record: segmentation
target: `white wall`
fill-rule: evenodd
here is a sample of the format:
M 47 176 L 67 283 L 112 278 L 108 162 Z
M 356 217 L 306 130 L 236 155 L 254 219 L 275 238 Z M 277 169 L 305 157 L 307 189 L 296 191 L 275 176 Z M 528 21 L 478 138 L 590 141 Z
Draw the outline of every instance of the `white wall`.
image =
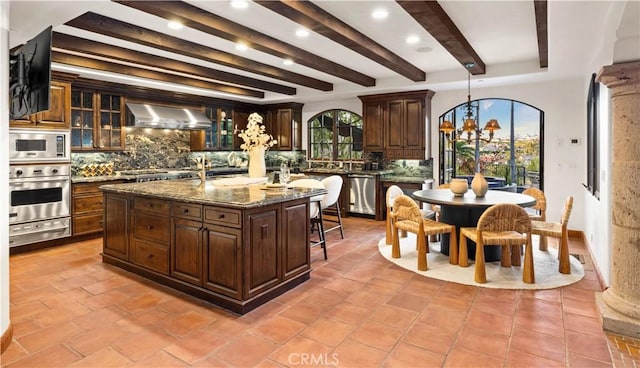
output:
M 8 40 L 9 30 L 9 1 L 0 1 L 0 51 L 0 86 L 4 86 L 0 90 L 0 129 L 0 157 L 8 157 L 8 149 L 9 145 L 8 136 L 8 120 L 9 116 L 8 97 L 8 54 L 9 44 Z M 0 218 L 0 335 L 4 334 L 9 326 L 10 322 L 9 305 L 9 263 L 8 232 L 8 216 L 4 214 L 9 213 L 8 195 L 0 195 L 0 211 L 3 215 Z M 8 159 L 0 160 L 0 192 L 4 193 L 8 193 Z

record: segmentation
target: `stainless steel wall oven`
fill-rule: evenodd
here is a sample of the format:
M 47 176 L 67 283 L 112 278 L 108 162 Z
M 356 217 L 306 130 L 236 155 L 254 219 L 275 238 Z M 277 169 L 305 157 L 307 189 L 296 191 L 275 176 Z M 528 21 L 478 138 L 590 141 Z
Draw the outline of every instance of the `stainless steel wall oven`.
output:
M 9 173 L 9 195 L 10 201 L 9 224 L 9 243 L 10 247 L 63 237 L 70 236 L 70 189 L 71 185 L 69 164 L 47 164 L 45 165 L 11 165 Z

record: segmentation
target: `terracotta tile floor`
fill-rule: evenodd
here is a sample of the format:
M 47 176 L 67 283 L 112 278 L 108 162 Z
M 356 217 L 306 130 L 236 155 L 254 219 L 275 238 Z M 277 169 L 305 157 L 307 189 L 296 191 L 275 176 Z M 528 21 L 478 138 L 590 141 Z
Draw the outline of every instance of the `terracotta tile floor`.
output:
M 594 299 L 594 292 L 601 289 L 587 253 L 585 278 L 576 284 L 559 289 L 536 291 L 497 290 L 455 284 L 422 277 L 391 264 L 377 253 L 377 241 L 384 236 L 384 223 L 352 217 L 345 219 L 346 239 L 340 240 L 337 231 L 329 235 L 329 261 L 324 261 L 320 249 L 312 249 L 313 270 L 311 280 L 244 316 L 235 315 L 212 305 L 156 284 L 101 262 L 101 239 L 12 256 L 10 260 L 11 318 L 14 328 L 14 340 L 2 357 L 2 367 L 55 367 L 70 366 L 93 367 L 148 366 L 159 367 L 265 366 L 270 367 L 336 365 L 342 367 L 534 367 L 640 367 L 640 341 L 603 333 Z M 571 241 L 571 253 L 586 254 L 583 243 Z

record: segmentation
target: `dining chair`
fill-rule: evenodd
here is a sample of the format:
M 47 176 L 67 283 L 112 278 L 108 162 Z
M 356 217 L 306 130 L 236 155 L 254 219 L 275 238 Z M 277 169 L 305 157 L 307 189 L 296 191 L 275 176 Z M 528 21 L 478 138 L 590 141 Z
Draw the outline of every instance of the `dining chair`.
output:
M 310 239 L 310 246 L 320 246 L 323 248 L 324 258 L 327 261 L 327 253 L 325 235 L 322 216 L 321 205 L 322 202 L 326 196 L 326 194 L 315 196 L 310 198 L 309 214 L 310 216 L 310 227 L 318 226 L 318 240 L 314 241 Z M 324 184 L 319 180 L 306 178 L 304 179 L 299 179 L 291 182 L 290 187 L 305 188 L 316 188 L 325 189 Z
M 391 213 L 393 230 L 392 251 L 392 258 L 400 258 L 399 234 L 399 230 L 407 231 L 416 234 L 416 245 L 418 252 L 417 269 L 423 271 L 428 270 L 427 253 L 429 250 L 429 243 L 428 236 L 436 234 L 450 233 L 450 249 L 457 250 L 456 226 L 451 225 L 424 218 L 417 204 L 413 199 L 403 194 L 396 197 L 393 204 L 393 209 Z M 458 264 L 458 256 L 457 251 L 450 251 L 449 260 L 451 264 Z
M 522 194 L 528 195 L 536 199 L 536 202 L 534 206 L 529 207 L 526 209 L 532 221 L 546 221 L 546 197 L 543 191 L 537 188 L 533 187 L 529 187 L 522 192 Z M 548 249 L 546 236 L 541 235 L 539 243 L 539 250 L 544 251 Z
M 566 200 L 563 209 L 560 222 L 532 221 L 532 234 L 539 235 L 542 237 L 553 237 L 559 239 L 558 255 L 559 263 L 559 272 L 565 274 L 570 274 L 570 265 L 568 243 L 568 232 L 567 228 L 569 219 L 572 209 L 573 201 L 573 197 L 569 196 Z
M 487 283 L 485 264 L 484 246 L 502 246 L 501 267 L 520 266 L 520 247 L 525 244 L 525 249 L 523 273 L 523 281 L 530 284 L 535 282 L 531 236 L 532 228 L 532 223 L 527 212 L 521 207 L 514 204 L 503 203 L 494 205 L 485 210 L 479 219 L 476 227 L 464 227 L 460 229 L 459 265 L 468 268 L 467 239 L 476 242 L 475 266 L 474 279 L 477 283 Z
M 339 198 L 340 198 L 343 182 L 342 176 L 337 175 L 333 175 L 320 180 L 327 190 L 327 193 L 321 202 L 321 209 L 323 217 L 323 221 L 333 223 L 334 225 L 328 228 L 324 226 L 324 232 L 325 234 L 333 230 L 340 229 L 341 238 L 344 239 L 344 230 L 342 221 Z
M 385 240 L 386 244 L 392 244 L 392 221 L 391 214 L 393 206 L 393 201 L 394 203 L 396 197 L 404 194 L 402 190 L 399 186 L 395 185 L 391 185 L 386 192 L 386 233 Z M 406 236 L 406 232 L 404 235 Z

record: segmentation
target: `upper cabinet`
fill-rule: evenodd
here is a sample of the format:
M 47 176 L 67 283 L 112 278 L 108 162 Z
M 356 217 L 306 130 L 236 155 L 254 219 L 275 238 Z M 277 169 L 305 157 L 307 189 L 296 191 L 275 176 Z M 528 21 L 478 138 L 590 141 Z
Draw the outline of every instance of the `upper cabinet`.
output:
M 50 97 L 49 110 L 34 114 L 28 115 L 18 119 L 10 121 L 10 127 L 23 127 L 49 129 L 69 129 L 71 119 L 69 106 L 71 98 L 71 84 L 66 82 L 52 81 L 50 88 Z
M 71 90 L 71 142 L 73 151 L 92 150 L 123 150 L 125 141 L 124 120 L 124 97 L 118 94 L 102 93 L 90 90 L 75 89 Z
M 191 131 L 190 135 L 191 139 L 191 151 L 198 151 L 221 150 L 230 150 L 234 149 L 234 112 L 232 108 L 219 106 L 205 107 L 205 114 L 211 120 L 211 124 L 208 129 Z
M 429 90 L 363 96 L 359 96 L 363 103 L 364 135 L 364 151 L 371 152 L 383 152 L 383 156 L 388 159 L 423 159 L 431 153 L 427 149 L 429 129 L 429 121 L 431 113 L 431 102 L 434 92 Z
M 271 105 L 266 109 L 264 122 L 265 126 L 265 131 L 272 136 L 279 142 L 270 149 L 274 150 L 285 151 L 298 150 L 302 150 L 302 108 L 303 104 L 295 103 Z

